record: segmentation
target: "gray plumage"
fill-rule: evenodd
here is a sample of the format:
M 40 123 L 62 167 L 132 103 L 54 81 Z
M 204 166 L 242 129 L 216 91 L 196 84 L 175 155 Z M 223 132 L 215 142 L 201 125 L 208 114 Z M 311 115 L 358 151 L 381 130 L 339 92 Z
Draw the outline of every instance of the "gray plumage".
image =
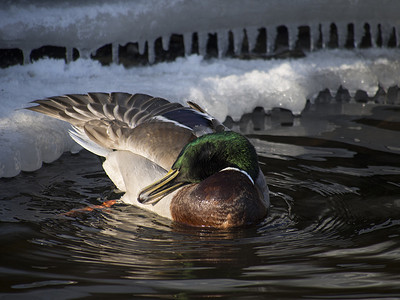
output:
M 206 113 L 197 105 L 191 102 L 189 103 L 191 107 L 185 107 L 178 103 L 171 103 L 164 99 L 142 94 L 116 93 L 89 93 L 87 94 L 75 94 L 51 97 L 45 99 L 32 101 L 38 106 L 29 107 L 28 109 L 68 122 L 74 126 L 75 130 L 71 132 L 71 136 L 85 148 L 99 155 L 105 156 L 113 150 L 127 150 L 137 154 L 142 155 L 166 169 L 171 166 L 184 146 L 189 142 L 202 134 L 214 132 L 226 129 L 223 125 Z

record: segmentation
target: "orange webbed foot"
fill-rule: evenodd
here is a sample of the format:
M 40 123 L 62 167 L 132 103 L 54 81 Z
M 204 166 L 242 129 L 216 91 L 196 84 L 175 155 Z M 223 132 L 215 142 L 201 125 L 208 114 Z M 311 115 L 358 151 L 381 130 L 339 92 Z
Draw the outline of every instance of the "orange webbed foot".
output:
M 90 205 L 86 207 L 77 209 L 73 209 L 67 212 L 62 214 L 62 215 L 67 216 L 73 216 L 80 213 L 90 212 L 96 209 L 100 209 L 100 210 L 112 207 L 113 205 L 117 203 L 117 200 L 106 200 L 108 201 L 104 201 L 102 204 L 98 205 Z

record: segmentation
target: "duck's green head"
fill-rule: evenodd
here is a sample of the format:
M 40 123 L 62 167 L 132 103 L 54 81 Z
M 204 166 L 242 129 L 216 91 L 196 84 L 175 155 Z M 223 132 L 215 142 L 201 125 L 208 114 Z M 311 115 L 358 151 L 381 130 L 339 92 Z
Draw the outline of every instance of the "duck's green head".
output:
M 253 145 L 244 136 L 232 131 L 225 131 L 223 132 L 215 133 L 204 135 L 186 145 L 182 150 L 180 154 L 168 173 L 165 177 L 142 190 L 138 198 L 139 202 L 144 203 L 154 203 L 169 193 L 186 184 L 199 183 L 211 176 L 227 168 L 231 168 L 236 169 L 247 175 L 250 181 L 254 184 L 259 173 L 259 169 L 257 155 Z

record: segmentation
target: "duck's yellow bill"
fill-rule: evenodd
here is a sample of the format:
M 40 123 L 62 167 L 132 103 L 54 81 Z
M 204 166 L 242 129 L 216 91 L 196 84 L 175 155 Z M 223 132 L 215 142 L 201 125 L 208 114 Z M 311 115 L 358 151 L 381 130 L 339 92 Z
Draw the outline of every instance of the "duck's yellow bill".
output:
M 184 182 L 180 182 L 174 183 L 173 180 L 179 175 L 179 170 L 173 170 L 171 169 L 164 177 L 157 181 L 146 187 L 139 193 L 138 200 L 140 203 L 147 204 L 152 204 L 157 202 L 165 196 L 181 186 L 184 185 Z

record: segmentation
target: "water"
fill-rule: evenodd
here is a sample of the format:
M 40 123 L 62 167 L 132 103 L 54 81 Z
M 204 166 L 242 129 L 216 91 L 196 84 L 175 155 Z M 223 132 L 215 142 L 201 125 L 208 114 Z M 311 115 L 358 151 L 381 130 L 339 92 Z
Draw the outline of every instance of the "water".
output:
M 102 170 L 100 159 L 84 150 L 74 155 L 66 153 L 59 160 L 32 173 L 23 173 L 11 179 L 0 179 L 1 196 L 0 205 L 0 299 L 48 299 L 149 298 L 180 299 L 213 297 L 235 299 L 263 299 L 267 297 L 278 299 L 355 299 L 380 298 L 391 299 L 400 297 L 399 279 L 400 257 L 400 121 L 399 106 L 351 103 L 327 103 L 311 105 L 300 117 L 293 117 L 289 111 L 273 110 L 268 116 L 259 110 L 243 117 L 241 122 L 231 126 L 247 135 L 256 146 L 262 167 L 271 191 L 271 209 L 269 215 L 261 224 L 248 228 L 223 231 L 184 227 L 131 206 L 119 204 L 108 210 L 97 210 L 68 217 L 61 215 L 74 208 L 79 208 L 117 197 L 110 181 Z

